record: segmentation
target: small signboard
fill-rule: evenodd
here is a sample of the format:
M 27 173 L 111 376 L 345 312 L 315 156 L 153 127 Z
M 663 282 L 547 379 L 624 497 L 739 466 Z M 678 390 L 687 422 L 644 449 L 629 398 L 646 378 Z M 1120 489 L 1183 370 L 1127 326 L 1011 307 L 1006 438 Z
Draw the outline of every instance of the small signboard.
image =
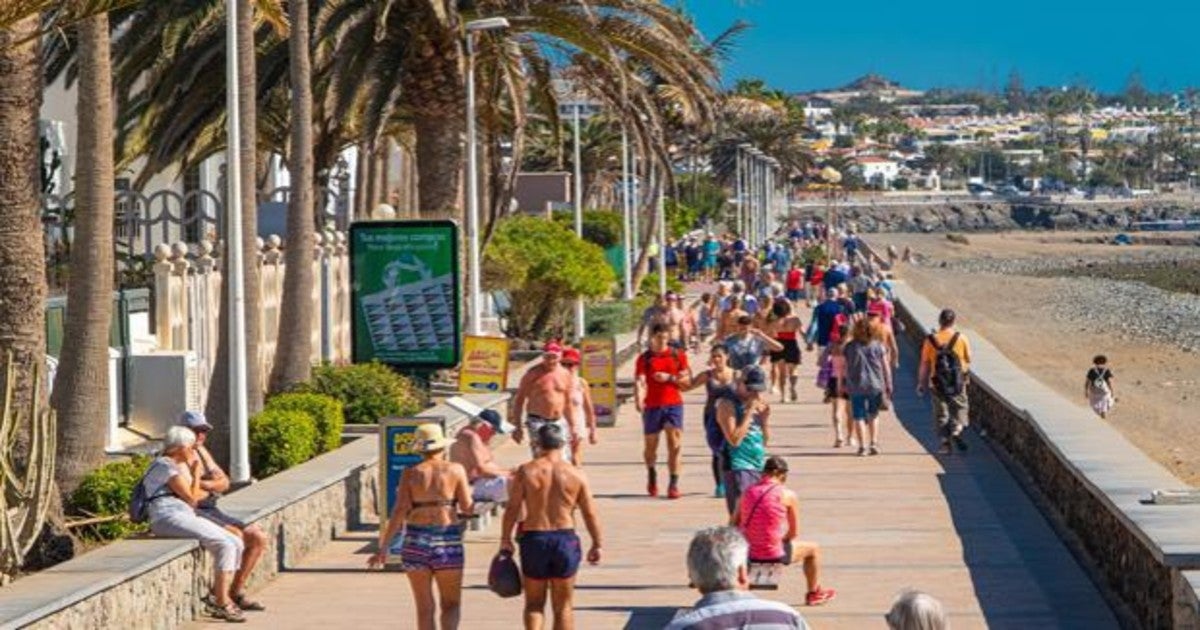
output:
M 355 363 L 376 360 L 392 366 L 419 369 L 444 369 L 456 366 L 460 358 L 460 306 L 461 294 L 458 264 L 458 229 L 454 221 L 379 221 L 355 222 L 350 229 L 352 336 L 352 358 Z
M 445 432 L 446 422 L 445 417 L 437 416 L 422 417 L 386 418 L 379 421 L 379 460 L 378 493 L 379 503 L 377 507 L 380 519 L 380 527 L 384 527 L 391 515 L 396 503 L 398 486 L 404 469 L 422 461 L 422 454 L 417 450 L 415 442 L 415 433 L 418 426 L 428 423 L 440 424 Z M 389 555 L 398 554 L 402 534 L 398 534 L 389 546 Z
M 463 343 L 463 356 L 459 370 L 459 391 L 465 393 L 495 393 L 507 389 L 508 359 L 510 342 L 507 338 L 466 336 Z
M 615 339 L 611 338 L 585 338 L 580 342 L 581 358 L 580 375 L 589 383 L 593 403 L 597 417 L 597 424 L 603 426 L 615 425 L 617 400 L 616 379 L 616 346 Z

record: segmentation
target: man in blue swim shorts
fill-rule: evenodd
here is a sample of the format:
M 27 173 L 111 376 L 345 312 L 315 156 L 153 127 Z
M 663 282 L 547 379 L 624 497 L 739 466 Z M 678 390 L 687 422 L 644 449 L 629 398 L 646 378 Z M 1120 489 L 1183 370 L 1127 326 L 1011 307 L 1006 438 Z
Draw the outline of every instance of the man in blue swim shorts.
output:
M 583 556 L 580 539 L 574 530 L 574 511 L 578 506 L 592 542 L 586 558 L 591 565 L 599 564 L 601 556 L 601 535 L 593 498 L 583 471 L 562 459 L 567 436 L 558 425 L 548 424 L 539 428 L 532 438 L 537 441 L 539 456 L 520 466 L 514 474 L 502 523 L 500 549 L 510 553 L 514 550 L 513 533 L 523 512 L 524 520 L 520 525 L 519 543 L 525 600 L 524 621 L 525 628 L 543 628 L 547 594 L 551 601 L 555 628 L 574 628 L 572 603 L 575 577 Z

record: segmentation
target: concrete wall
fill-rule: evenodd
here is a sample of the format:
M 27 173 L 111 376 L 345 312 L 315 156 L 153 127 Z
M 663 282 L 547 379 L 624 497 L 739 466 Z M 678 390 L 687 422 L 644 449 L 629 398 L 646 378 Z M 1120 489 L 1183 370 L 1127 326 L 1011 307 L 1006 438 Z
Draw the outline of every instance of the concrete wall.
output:
M 1066 541 L 1092 565 L 1105 590 L 1124 606 L 1128 625 L 1134 627 L 1200 630 L 1200 606 L 1196 590 L 1200 585 L 1200 523 L 1200 505 L 1144 505 L 1152 490 L 1186 488 L 1186 484 L 1138 450 L 1115 429 L 1083 407 L 1068 400 L 1019 369 L 989 343 L 968 329 L 963 329 L 973 347 L 972 379 L 969 391 L 971 422 L 1017 471 Z M 916 343 L 936 324 L 938 309 L 901 282 L 897 282 L 897 314 Z
M 191 621 L 199 611 L 199 597 L 207 591 L 212 570 L 210 557 L 192 540 L 146 538 L 119 541 L 18 581 L 0 591 L 0 630 L 15 628 L 174 628 Z M 270 536 L 269 547 L 251 579 L 251 588 L 298 564 L 306 555 L 326 544 L 332 537 L 367 522 L 376 522 L 378 442 L 373 434 L 353 440 L 338 449 L 223 498 L 222 509 L 266 530 Z M 466 420 L 465 415 L 441 404 L 422 415 L 445 416 L 452 435 Z M 479 406 L 503 408 L 508 394 L 466 397 Z

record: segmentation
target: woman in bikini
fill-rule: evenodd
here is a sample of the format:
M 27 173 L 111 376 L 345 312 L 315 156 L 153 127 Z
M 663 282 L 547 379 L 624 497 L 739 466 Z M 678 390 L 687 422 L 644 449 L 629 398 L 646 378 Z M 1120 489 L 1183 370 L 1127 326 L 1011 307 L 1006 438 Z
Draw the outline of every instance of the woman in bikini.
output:
M 370 568 L 384 566 L 393 538 L 403 529 L 404 535 L 399 555 L 410 583 L 416 607 L 418 630 L 435 630 L 435 619 L 439 617 L 441 629 L 456 629 L 459 624 L 464 561 L 462 517 L 470 517 L 473 507 L 467 473 L 461 465 L 447 460 L 446 453 L 451 441 L 445 437 L 440 425 L 431 423 L 418 426 L 414 434 L 413 450 L 422 454 L 422 462 L 404 469 L 398 486 L 395 509 L 381 531 L 378 551 L 367 560 Z M 433 588 L 436 581 L 440 607 L 436 605 Z
M 775 302 L 774 307 L 773 336 L 784 348 L 780 351 L 770 353 L 772 383 L 777 384 L 780 392 L 780 402 L 786 402 L 789 392 L 793 403 L 798 401 L 797 383 L 798 379 L 797 370 L 801 360 L 801 350 L 797 340 L 803 327 L 801 318 L 794 313 L 791 301 L 783 298 Z
M 723 397 L 736 396 L 736 387 L 737 371 L 730 366 L 728 350 L 723 346 L 715 346 L 711 351 L 709 364 L 710 368 L 696 376 L 689 385 L 687 391 L 703 385 L 707 393 L 703 416 L 703 421 L 707 443 L 712 453 L 711 464 L 715 485 L 714 496 L 721 498 L 726 494 L 721 467 L 721 455 L 724 444 L 724 437 L 716 421 L 716 404 Z

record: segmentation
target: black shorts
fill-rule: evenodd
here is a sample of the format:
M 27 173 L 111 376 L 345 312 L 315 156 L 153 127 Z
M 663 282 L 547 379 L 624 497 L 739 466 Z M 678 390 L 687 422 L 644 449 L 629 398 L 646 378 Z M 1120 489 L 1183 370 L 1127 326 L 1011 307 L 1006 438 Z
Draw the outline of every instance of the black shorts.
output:
M 801 363 L 801 350 L 797 339 L 776 339 L 785 347 L 780 351 L 774 351 L 769 353 L 771 363 L 777 363 L 782 361 L 787 363 L 797 365 Z
M 838 379 L 835 377 L 831 377 L 828 382 L 825 393 L 828 398 L 839 398 L 847 400 L 849 399 L 849 394 L 838 394 Z

